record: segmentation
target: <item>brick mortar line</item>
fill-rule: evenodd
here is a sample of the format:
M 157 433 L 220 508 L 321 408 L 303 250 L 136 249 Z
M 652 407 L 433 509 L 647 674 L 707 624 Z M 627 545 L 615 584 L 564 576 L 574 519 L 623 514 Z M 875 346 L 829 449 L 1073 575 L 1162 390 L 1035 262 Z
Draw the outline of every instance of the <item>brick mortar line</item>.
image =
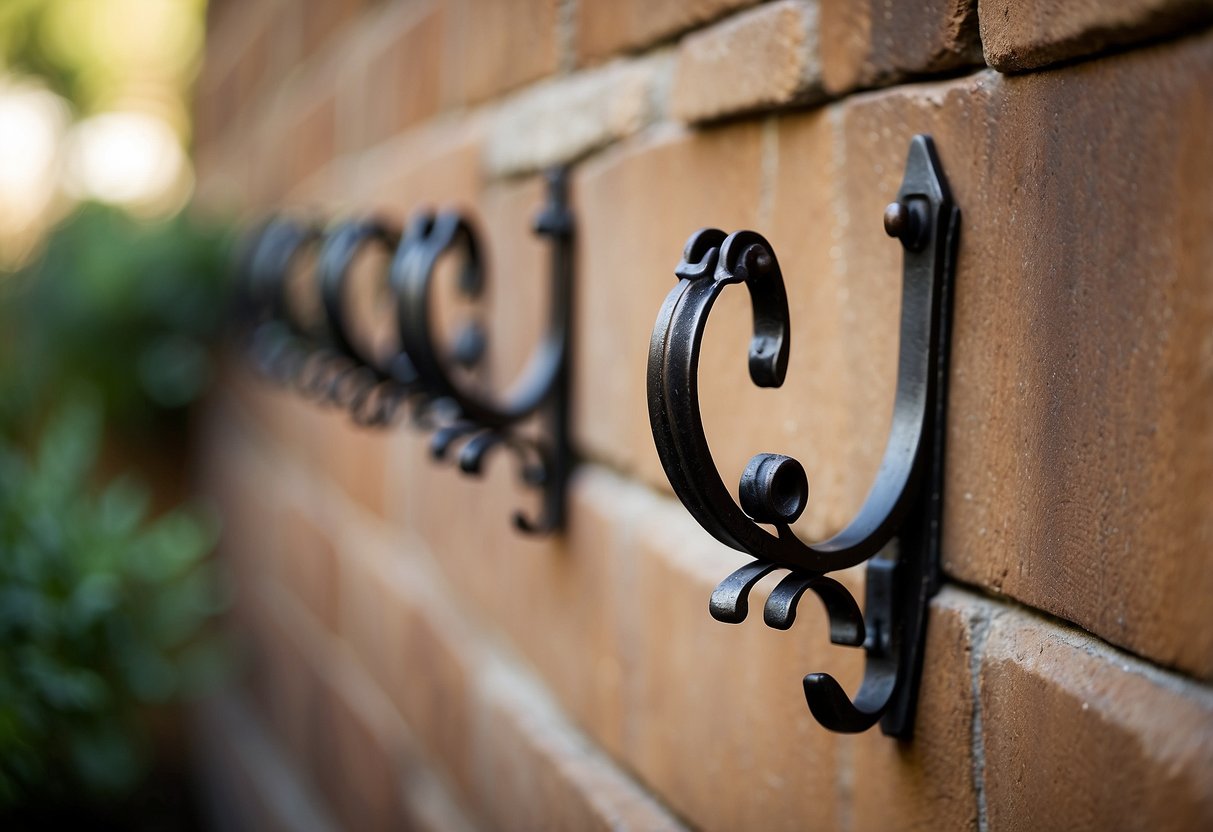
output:
M 943 571 L 943 586 L 952 586 L 978 596 L 993 607 L 1006 611 L 1017 611 L 1035 619 L 1092 657 L 1118 664 L 1124 669 L 1175 693 L 1213 697 L 1213 681 L 1191 676 L 1108 641 L 1073 622 L 1009 596 L 998 594 L 988 588 L 961 581 Z M 249 445 L 271 448 L 275 461 L 308 474 L 311 480 L 322 480 L 326 491 L 346 505 L 356 502 L 332 478 L 328 471 L 305 460 L 301 460 L 266 430 L 244 404 L 229 397 L 224 405 L 242 426 L 242 432 L 254 439 Z M 599 468 L 658 499 L 667 505 L 681 505 L 674 496 L 633 475 L 590 458 L 582 458 L 579 465 Z M 432 559 L 433 554 L 414 532 L 385 523 L 357 504 L 353 507 L 363 515 L 362 521 L 406 535 L 421 546 Z M 286 478 L 290 484 L 304 480 L 299 477 Z
M 531 713 L 556 724 L 611 771 L 627 782 L 671 819 L 691 830 L 692 825 L 661 798 L 636 771 L 610 754 L 582 729 L 549 689 L 543 676 L 520 652 L 495 618 L 483 616 L 478 608 L 468 610 L 462 598 L 437 565 L 438 558 L 426 541 L 411 529 L 401 529 L 383 520 L 351 497 L 336 483 L 325 476 L 323 486 L 329 502 L 338 506 L 339 515 L 360 528 L 381 547 L 398 552 L 402 545 L 409 551 L 396 565 L 408 570 L 410 579 L 425 585 L 418 595 L 426 600 L 417 603 L 428 616 L 451 620 L 442 610 L 461 610 L 460 620 L 471 636 L 460 643 L 473 641 L 482 661 L 467 664 L 476 669 L 473 685 L 487 691 L 523 692 Z M 346 557 L 359 558 L 365 569 L 380 572 L 385 568 L 359 553 L 345 553 Z
M 208 711 L 203 718 L 206 723 L 215 718 L 221 719 L 233 728 L 228 739 L 234 746 L 242 767 L 250 772 L 254 787 L 277 819 L 300 832 L 338 832 L 340 828 L 333 820 L 332 807 L 309 785 L 306 773 L 298 770 L 295 759 L 285 752 L 270 728 L 258 717 L 243 693 L 234 689 L 225 693 L 214 702 L 201 706 Z
M 1049 64 L 1032 70 L 1010 73 L 1001 72 L 985 63 L 968 65 L 931 74 L 902 76 L 889 83 L 851 89 L 840 95 L 827 97 L 808 107 L 794 104 L 761 109 L 712 122 L 707 129 L 734 122 L 792 113 L 810 112 L 860 96 L 880 93 L 922 84 L 944 82 L 988 72 L 1007 78 L 1064 70 L 1080 64 L 1116 57 L 1128 53 L 1198 36 L 1213 27 L 1213 21 L 1205 24 L 1160 34 L 1154 37 Z M 264 121 L 249 123 L 251 113 L 275 111 L 272 100 L 309 90 L 309 86 L 298 79 L 312 76 L 317 66 L 321 68 L 365 31 L 375 32 L 382 17 L 392 12 L 389 6 L 381 11 L 361 16 L 355 21 L 348 22 L 338 30 L 339 35 L 328 40 L 310 56 L 287 74 L 278 95 L 266 95 L 269 86 L 261 83 L 255 95 L 236 116 L 231 126 L 219 125 L 221 132 L 259 132 L 255 126 Z M 537 85 L 555 78 L 568 79 L 597 70 L 611 61 L 636 61 L 645 59 L 678 42 L 685 35 L 730 19 L 737 15 L 728 15 L 685 30 L 666 39 L 650 44 L 643 51 L 617 53 L 605 61 L 567 71 L 564 66 L 563 41 L 560 52 L 560 66 L 556 76 L 546 76 L 469 107 L 461 103 L 448 107 L 433 118 L 457 112 L 460 116 L 483 114 L 500 105 L 502 100 L 530 90 Z M 379 145 L 331 159 L 313 178 L 344 157 L 355 157 Z M 561 0 L 561 26 L 566 8 L 571 8 L 575 23 L 576 0 Z M 210 89 L 214 84 L 211 73 L 204 72 L 199 89 Z M 386 142 L 425 126 L 431 119 L 389 138 Z M 219 147 L 218 154 L 220 158 L 233 156 L 234 148 Z M 575 162 L 584 160 L 619 142 L 612 141 Z M 660 113 L 662 121 L 671 120 L 668 110 Z M 226 144 L 235 142 L 238 136 L 233 135 Z
M 411 579 L 425 585 L 417 594 L 424 615 L 452 621 L 441 609 L 461 609 L 470 637 L 460 642 L 473 645 L 465 652 L 480 654 L 466 664 L 473 669 L 472 689 L 493 690 L 493 679 L 511 679 L 511 691 L 521 686 L 541 695 L 528 695 L 528 704 L 539 706 L 539 715 L 556 722 L 606 767 L 676 823 L 691 830 L 691 824 L 663 800 L 633 769 L 616 759 L 589 737 L 548 691 L 541 674 L 534 670 L 492 618 L 483 617 L 477 609 L 467 609 L 436 565 L 434 552 L 417 533 L 385 522 L 348 495 L 324 470 L 298 458 L 263 428 L 244 405 L 233 400 L 232 407 L 242 425 L 238 429 L 251 439 L 252 453 L 282 473 L 286 487 L 277 494 L 283 502 L 296 502 L 308 490 L 301 483 L 322 489 L 325 503 L 335 507 L 337 516 L 363 530 L 378 545 L 399 553 L 402 543 L 410 554 L 400 554 L 395 566 L 407 569 Z M 275 603 L 287 604 L 292 617 L 299 617 L 313 634 L 329 641 L 318 651 L 298 636 L 295 644 L 317 668 L 325 663 L 317 652 L 329 657 L 340 653 L 339 661 L 352 663 L 366 682 L 382 697 L 388 697 L 345 639 L 329 630 L 290 589 L 263 575 L 253 593 L 266 598 L 268 609 Z M 438 773 L 446 772 L 441 760 L 435 760 L 408 729 L 409 749 Z M 359 552 L 341 548 L 341 557 L 357 559 L 363 569 L 381 574 L 385 568 Z M 389 706 L 395 718 L 409 726 L 389 698 Z M 324 523 L 325 531 L 332 534 L 333 520 Z M 410 553 L 423 552 L 423 558 Z
M 319 678 L 331 679 L 336 668 L 338 676 L 345 672 L 355 678 L 355 686 L 378 700 L 374 708 L 389 715 L 410 757 L 425 764 L 422 782 L 412 784 L 419 790 L 437 793 L 442 802 L 463 821 L 466 828 L 479 828 L 480 815 L 472 800 L 449 781 L 446 767 L 429 753 L 409 722 L 398 711 L 391 699 L 364 665 L 351 645 L 339 635 L 331 632 L 303 602 L 288 588 L 264 576 L 254 588 L 254 597 L 262 600 L 262 609 L 272 616 Z M 365 697 L 348 697 L 348 686 L 330 682 L 335 692 L 360 719 L 366 718 Z M 410 777 L 417 777 L 418 771 L 410 766 Z M 407 789 L 399 794 L 404 799 L 410 794 Z
M 1001 608 L 1001 613 L 1014 612 L 1030 617 L 1042 623 L 1071 646 L 1078 648 L 1091 657 L 1118 665 L 1123 670 L 1146 680 L 1173 693 L 1188 696 L 1208 697 L 1213 705 L 1213 680 L 1188 675 L 1178 669 L 1108 641 L 1102 637 L 1085 629 L 1079 624 L 1042 609 L 1030 605 L 1017 598 L 999 593 L 990 588 L 960 580 L 944 571 L 942 586 L 950 586 L 971 593 L 996 608 Z
M 988 813 L 985 774 L 984 720 L 981 692 L 981 671 L 990 628 L 995 615 L 983 605 L 978 605 L 969 623 L 971 629 L 970 666 L 970 676 L 973 710 L 970 725 L 970 735 L 971 749 L 970 756 L 972 776 L 976 803 L 978 832 L 988 832 Z
M 1009 596 L 998 594 L 988 588 L 962 581 L 941 570 L 943 580 L 939 590 L 949 586 L 978 596 L 993 608 L 1000 608 L 1000 612 L 1016 611 L 1035 619 L 1066 639 L 1069 644 L 1083 649 L 1090 656 L 1117 664 L 1149 681 L 1175 693 L 1213 697 L 1213 681 L 1192 676 L 1108 641 L 1100 636 L 1084 629 L 1078 624 Z M 627 482 L 634 488 L 641 488 L 667 504 L 681 506 L 676 495 L 658 488 L 631 473 L 593 459 L 588 459 L 582 463 L 600 468 Z
M 998 594 L 989 588 L 961 581 L 941 569 L 943 580 L 940 587 L 951 586 L 973 594 L 1002 612 L 1017 611 L 1035 619 L 1092 657 L 1118 664 L 1124 669 L 1175 693 L 1213 696 L 1213 681 L 1187 675 L 1174 668 L 1110 642 L 1098 635 L 1083 629 L 1081 625 L 1007 595 Z M 360 522 L 375 525 L 381 530 L 378 536 L 381 540 L 393 540 L 400 532 L 408 536 L 408 542 L 417 543 L 431 559 L 435 557 L 427 545 L 414 531 L 386 523 L 355 502 L 324 468 L 300 459 L 266 430 L 247 407 L 229 397 L 224 409 L 229 407 L 247 435 L 255 437 L 251 445 L 272 448 L 271 454 L 278 463 L 308 474 L 312 481 L 322 480 L 327 493 L 361 514 Z M 598 468 L 662 501 L 666 505 L 681 505 L 675 496 L 630 473 L 591 457 L 578 457 L 579 467 Z M 288 477 L 288 483 L 300 482 L 304 478 Z

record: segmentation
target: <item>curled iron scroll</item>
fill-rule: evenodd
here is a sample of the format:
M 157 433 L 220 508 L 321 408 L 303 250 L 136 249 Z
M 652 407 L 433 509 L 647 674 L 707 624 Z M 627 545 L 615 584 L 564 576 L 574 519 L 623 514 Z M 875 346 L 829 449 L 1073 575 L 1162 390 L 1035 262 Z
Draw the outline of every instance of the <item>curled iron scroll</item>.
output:
M 436 396 L 453 404 L 454 419 L 435 433 L 430 447 L 435 457 L 444 458 L 458 445 L 459 468 L 470 473 L 479 473 L 488 452 L 499 447 L 515 452 L 524 482 L 545 488 L 543 512 L 537 520 L 516 512 L 514 522 L 523 531 L 535 533 L 562 527 L 564 520 L 564 494 L 571 461 L 568 419 L 573 220 L 568 204 L 566 171 L 559 169 L 548 174 L 547 201 L 536 220 L 534 230 L 551 242 L 550 295 L 547 328 L 524 372 L 513 397 L 503 402 L 458 381 L 450 365 L 463 363 L 483 348 L 483 334 L 475 327 L 465 327 L 456 338 L 453 349 L 444 349 L 439 343 L 432 309 L 439 259 L 452 252 L 462 257 L 458 281 L 463 292 L 480 293 L 487 281 L 477 232 L 469 220 L 455 211 L 421 215 L 413 224 L 414 237 L 399 249 L 393 263 L 391 281 L 397 297 L 399 329 L 404 352 L 411 358 L 422 385 Z M 514 429 L 520 422 L 543 410 L 545 441 L 539 442 Z
M 412 404 L 415 424 L 433 432 L 430 445 L 435 458 L 455 457 L 464 472 L 479 473 L 490 451 L 499 447 L 511 450 L 519 462 L 522 482 L 543 491 L 542 511 L 536 519 L 517 513 L 514 522 L 523 531 L 537 533 L 560 529 L 565 521 L 565 496 L 572 459 L 569 431 L 570 393 L 569 371 L 573 225 L 565 171 L 559 168 L 548 175 L 546 201 L 534 229 L 551 244 L 550 309 L 547 329 L 512 399 L 500 401 L 458 381 L 451 367 L 476 368 L 487 350 L 487 336 L 476 321 L 463 327 L 450 349 L 440 344 L 430 307 L 440 259 L 452 253 L 463 258 L 457 289 L 473 301 L 483 293 L 486 277 L 480 239 L 472 221 L 459 212 L 421 212 L 400 234 L 389 222 L 375 218 L 342 222 L 322 233 L 317 226 L 279 217 L 262 224 L 249 238 L 238 260 L 237 320 L 255 364 L 266 376 L 315 400 L 345 408 L 359 425 L 381 427 L 390 423 L 406 402 Z M 357 333 L 360 325 L 350 317 L 351 270 L 360 253 L 376 245 L 393 255 L 382 277 L 392 296 L 399 346 L 386 355 L 377 354 Z M 311 290 L 319 307 L 321 323 L 304 320 L 291 303 L 288 284 L 305 254 L 316 254 Z M 521 424 L 536 415 L 542 430 L 531 431 Z
M 703 229 L 690 237 L 675 273 L 679 280 L 659 311 L 647 363 L 650 420 L 659 457 L 675 493 L 702 527 L 724 544 L 757 558 L 722 582 L 713 595 L 709 611 L 719 620 L 735 624 L 746 618 L 748 593 L 761 578 L 779 568 L 790 571 L 767 599 L 764 618 L 771 627 L 790 628 L 800 596 L 811 590 L 825 605 L 833 643 L 865 647 L 867 658 L 864 680 L 854 703 L 830 675 L 818 673 L 804 677 L 804 690 L 811 712 L 828 729 L 847 732 L 863 731 L 882 719 L 885 732 L 905 737 L 910 731 L 927 599 L 934 588 L 937 557 L 949 297 L 958 219 L 929 138 L 919 135 L 911 141 L 905 177 L 896 201 L 886 214 L 886 231 L 902 240 L 904 258 L 899 361 L 892 424 L 877 477 L 855 518 L 831 538 L 810 544 L 799 539 L 790 528 L 806 507 L 809 481 L 801 464 L 789 456 L 764 452 L 753 457 L 743 473 L 736 503 L 719 475 L 705 435 L 698 398 L 698 373 L 702 339 L 714 302 L 729 285 L 743 283 L 749 291 L 754 324 L 749 349 L 749 377 L 759 387 L 779 387 L 785 378 L 790 347 L 790 324 L 784 279 L 771 244 L 756 232 Z M 864 614 L 844 586 L 825 574 L 869 561 Z

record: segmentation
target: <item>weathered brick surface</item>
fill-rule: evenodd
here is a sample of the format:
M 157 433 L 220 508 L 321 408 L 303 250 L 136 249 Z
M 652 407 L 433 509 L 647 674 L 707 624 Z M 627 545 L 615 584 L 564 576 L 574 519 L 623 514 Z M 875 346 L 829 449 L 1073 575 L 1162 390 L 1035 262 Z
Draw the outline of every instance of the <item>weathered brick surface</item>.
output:
M 776 106 L 809 103 L 821 97 L 821 72 L 818 41 L 819 34 L 817 5 L 799 0 L 780 0 L 739 14 L 700 32 L 688 35 L 680 42 L 670 107 L 676 117 L 689 121 L 703 121 Z
M 978 31 L 978 0 L 934 0 L 912 3 L 891 3 L 884 0 L 821 0 L 819 16 L 822 83 L 828 93 L 838 95 L 860 88 L 880 86 L 903 77 L 944 72 L 981 63 L 982 54 Z
M 1013 78 L 984 75 L 940 88 L 868 98 L 848 111 L 845 126 L 847 207 L 853 217 L 875 217 L 896 185 L 906 139 L 914 131 L 932 132 L 963 213 L 954 325 L 945 528 L 945 568 L 958 578 L 990 587 L 1077 623 L 1122 646 L 1204 677 L 1213 674 L 1213 631 L 1202 624 L 1202 600 L 1213 590 L 1213 513 L 1205 496 L 1213 479 L 1213 353 L 1207 347 L 1213 316 L 1209 242 L 1196 231 L 1212 222 L 1213 154 L 1200 125 L 1213 110 L 1213 87 L 1203 81 L 1213 64 L 1213 41 L 1208 36 L 1061 71 Z M 895 275 L 897 253 L 857 241 L 843 248 L 849 270 Z M 1111 233 L 1113 216 L 1126 218 L 1119 233 Z
M 302 773 L 294 769 L 294 761 L 278 748 L 238 695 L 229 692 L 201 704 L 196 715 L 193 734 L 201 762 L 205 769 L 205 800 L 208 819 L 215 827 L 238 832 L 261 830 L 268 832 L 329 832 L 338 828 L 328 809 L 316 801 L 305 786 Z
M 555 72 L 559 62 L 558 20 L 560 4 L 555 0 L 445 0 L 450 23 L 444 70 L 447 95 L 455 103 L 475 103 Z
M 1027 70 L 1066 60 L 1093 55 L 1108 49 L 1136 44 L 1161 36 L 1190 32 L 1213 19 L 1213 5 L 1205 0 L 1130 0 L 1112 3 L 1069 3 L 1056 0 L 978 0 L 981 40 L 986 62 L 996 69 L 1006 72 Z
M 491 674 L 484 687 L 484 711 L 480 717 L 478 742 L 481 748 L 480 799 L 484 814 L 491 819 L 495 828 L 525 832 L 536 829 L 616 830 L 627 829 L 675 832 L 686 828 L 618 771 L 595 748 L 569 728 L 555 710 L 541 700 L 542 693 L 505 674 Z
M 599 60 L 611 54 L 647 46 L 738 9 L 754 4 L 757 0 L 585 0 L 578 4 L 576 26 L 577 51 L 579 62 Z
M 535 85 L 503 102 L 494 117 L 485 148 L 485 166 L 490 175 L 501 176 L 534 171 L 550 165 L 569 162 L 610 143 L 630 136 L 657 118 L 661 92 L 670 71 L 670 61 L 668 55 L 662 54 L 649 59 L 614 63 L 573 76 Z
M 893 742 L 876 731 L 842 739 L 850 748 L 855 772 L 851 776 L 857 796 L 849 810 L 851 827 L 856 830 L 974 830 L 979 828 L 980 811 L 974 776 L 971 735 L 974 715 L 974 657 L 983 644 L 992 605 L 970 594 L 946 588 L 933 600 L 928 624 L 923 673 L 912 743 Z
M 980 672 L 985 803 L 989 828 L 1171 830 L 1208 828 L 1213 822 L 1213 692 L 1204 687 L 1168 676 L 1073 630 L 1056 628 L 1016 612 L 993 619 Z
M 1213 591 L 1213 285 L 1213 156 L 1204 126 L 1213 114 L 1213 36 L 1182 28 L 1207 16 L 1207 4 L 1158 1 L 1096 5 L 940 0 L 916 4 L 726 0 L 679 3 L 435 0 L 290 4 L 277 0 L 223 7 L 200 89 L 200 195 L 245 217 L 284 208 L 339 218 L 377 211 L 400 222 L 420 207 L 462 207 L 485 241 L 490 291 L 473 310 L 441 275 L 435 312 L 442 327 L 479 315 L 491 339 L 482 380 L 501 390 L 517 377 L 545 325 L 548 248 L 529 231 L 543 195 L 541 168 L 572 161 L 577 228 L 574 418 L 579 465 L 566 533 L 536 540 L 511 532 L 510 512 L 537 506 L 504 453 L 477 480 L 430 460 L 424 437 L 405 425 L 377 433 L 234 371 L 203 421 L 201 485 L 225 511 L 224 555 L 236 591 L 232 616 L 256 723 L 343 828 L 498 828 L 1201 828 L 1210 824 L 1213 643 L 1202 600 Z M 716 306 L 700 360 L 704 423 L 721 471 L 731 485 L 754 452 L 791 452 L 807 466 L 813 498 L 797 529 L 810 538 L 838 529 L 859 506 L 881 459 L 896 374 L 901 250 L 882 233 L 880 213 L 899 185 L 909 136 L 931 133 L 963 214 L 953 342 L 944 557 L 946 574 L 977 589 L 945 588 L 932 604 L 915 741 L 829 735 L 805 711 L 799 676 L 822 669 L 857 690 L 863 653 L 827 645 L 823 613 L 809 596 L 792 633 L 766 629 L 758 612 L 775 576 L 754 591 L 752 620 L 734 628 L 711 620 L 705 607 L 712 586 L 745 559 L 710 540 L 672 497 L 653 449 L 644 391 L 649 333 L 687 235 L 701 226 L 756 229 L 771 240 L 787 280 L 794 345 L 784 388 L 755 389 L 744 367 L 751 312 L 744 290 L 730 288 Z M 273 828 L 280 820 L 248 749 L 225 733 L 236 824 Z M 936 73 L 958 73 L 976 61 L 977 9 L 988 62 L 1001 71 L 1070 62 L 1025 76 L 985 70 L 947 81 L 852 94 Z M 373 276 L 353 291 L 360 315 L 390 324 L 391 308 Z M 1120 55 L 1094 55 L 1161 35 L 1176 36 Z M 1070 620 L 1089 637 L 1018 603 Z M 841 578 L 861 594 L 858 570 Z
M 440 2 L 421 2 L 381 8 L 376 19 L 363 22 L 374 26 L 359 54 L 349 56 L 348 94 L 352 100 L 349 117 L 358 126 L 351 138 L 355 149 L 373 145 L 437 113 L 443 104 L 442 70 L 444 39 L 448 33 L 448 5 Z
M 676 281 L 672 274 L 687 235 L 708 224 L 730 229 L 758 226 L 763 138 L 761 125 L 743 124 L 696 133 L 663 132 L 579 166 L 574 183 L 579 221 L 574 378 L 585 380 L 576 386 L 576 435 L 585 452 L 630 472 L 641 471 L 652 483 L 666 483 L 653 449 L 644 390 L 649 337 L 661 301 Z M 633 206 L 630 211 L 619 211 L 621 205 Z
M 761 605 L 775 578 L 764 580 L 751 599 L 751 618 L 739 626 L 724 625 L 711 618 L 706 609 L 712 587 L 747 559 L 710 540 L 676 504 L 670 502 L 648 516 L 638 535 L 634 611 L 638 634 L 625 754 L 635 770 L 698 828 L 717 830 L 747 828 L 800 830 L 808 819 L 826 829 L 840 824 L 836 787 L 842 764 L 837 736 L 826 731 L 807 716 L 800 680 L 804 673 L 821 670 L 834 674 L 848 690 L 856 689 L 861 670 L 862 652 L 828 645 L 824 613 L 812 598 L 805 598 L 792 631 L 774 631 L 761 622 Z

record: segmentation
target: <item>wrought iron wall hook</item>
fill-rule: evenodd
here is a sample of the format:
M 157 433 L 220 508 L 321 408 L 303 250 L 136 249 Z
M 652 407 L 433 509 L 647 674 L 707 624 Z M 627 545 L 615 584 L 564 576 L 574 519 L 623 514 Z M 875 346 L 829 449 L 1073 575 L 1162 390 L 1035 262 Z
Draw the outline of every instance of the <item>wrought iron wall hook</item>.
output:
M 347 313 L 349 281 L 352 266 L 359 254 L 368 247 L 378 246 L 388 253 L 395 252 L 403 236 L 384 219 L 370 218 L 338 224 L 326 236 L 317 262 L 317 284 L 333 349 L 348 361 L 348 367 L 333 380 L 336 401 L 349 409 L 354 421 L 362 426 L 377 427 L 390 424 L 407 400 L 425 397 L 416 372 L 402 346 L 388 356 L 375 355 L 369 347 L 359 345 L 351 330 L 353 323 Z
M 243 244 L 236 266 L 236 318 L 239 329 L 254 365 L 262 374 L 285 386 L 295 383 L 309 358 L 299 328 L 292 323 L 286 298 L 286 281 L 297 259 L 320 240 L 320 231 L 315 225 L 283 217 L 275 217 L 261 224 Z
M 436 458 L 445 458 L 458 446 L 458 464 L 467 473 L 479 473 L 487 453 L 500 445 L 513 451 L 518 458 L 524 483 L 544 489 L 542 512 L 537 520 L 516 511 L 514 521 L 519 530 L 537 534 L 563 528 L 567 485 L 572 461 L 569 421 L 573 235 L 574 225 L 569 203 L 566 170 L 552 170 L 547 177 L 547 200 L 534 224 L 535 233 L 548 238 L 551 248 L 550 305 L 547 329 L 511 399 L 503 401 L 472 390 L 457 381 L 451 371 L 451 364 L 475 364 L 484 350 L 485 336 L 478 324 L 464 330 L 456 337 L 453 351 L 440 348 L 432 318 L 432 299 L 439 258 L 454 251 L 464 256 L 459 281 L 462 292 L 475 297 L 487 283 L 479 240 L 473 224 L 455 211 L 422 215 L 412 224 L 393 261 L 391 282 L 397 297 L 400 340 L 424 388 L 436 398 L 449 403 L 455 416 L 434 433 L 430 449 Z M 537 412 L 543 420 L 542 438 L 534 440 L 515 429 L 519 424 Z
M 885 214 L 886 232 L 902 241 L 904 255 L 899 367 L 892 425 L 878 475 L 856 517 L 837 534 L 819 543 L 805 544 L 789 529 L 807 505 L 808 481 L 802 465 L 788 456 L 765 453 L 753 457 L 742 475 L 737 505 L 722 482 L 707 444 L 698 402 L 698 369 L 702 336 L 714 302 L 729 284 L 744 283 L 750 293 L 753 317 L 748 370 L 755 385 L 775 388 L 784 382 L 790 346 L 790 326 L 785 285 L 772 247 L 756 232 L 704 229 L 691 236 L 675 273 L 680 279 L 658 314 L 649 353 L 648 392 L 650 419 L 660 460 L 677 495 L 700 524 L 720 541 L 757 559 L 726 578 L 711 595 L 710 612 L 718 620 L 735 624 L 747 617 L 749 592 L 761 578 L 777 569 L 790 570 L 766 601 L 764 619 L 770 627 L 790 628 L 800 596 L 811 589 L 823 603 L 829 617 L 831 642 L 866 649 L 865 675 L 854 703 L 830 675 L 817 672 L 804 677 L 805 698 L 815 718 L 829 730 L 862 732 L 880 720 L 884 733 L 905 738 L 911 733 L 928 601 L 936 586 L 940 521 L 949 310 L 959 212 L 954 208 L 929 136 L 912 138 L 902 187 Z M 868 561 L 864 613 L 844 586 L 825 574 Z M 759 524 L 774 526 L 774 535 Z

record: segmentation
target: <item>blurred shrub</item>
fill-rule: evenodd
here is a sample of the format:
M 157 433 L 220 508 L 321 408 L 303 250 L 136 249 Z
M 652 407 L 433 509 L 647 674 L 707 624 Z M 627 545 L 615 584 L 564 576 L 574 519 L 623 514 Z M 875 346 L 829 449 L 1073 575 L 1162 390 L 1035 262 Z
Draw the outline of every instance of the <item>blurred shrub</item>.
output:
M 97 390 L 112 425 L 142 430 L 165 425 L 167 418 L 198 397 L 210 379 L 209 346 L 221 326 L 227 308 L 223 293 L 229 255 L 222 230 L 194 222 L 184 214 L 152 224 L 136 220 L 117 209 L 87 204 L 54 232 L 41 259 L 18 274 L 0 279 L 0 377 L 6 394 L 0 398 L 0 425 L 14 428 L 38 420 L 66 387 L 82 379 Z
M 68 403 L 50 420 L 32 459 L 5 442 L 0 450 L 0 643 L 0 806 L 67 796 L 102 797 L 119 795 L 135 786 L 146 772 L 150 751 L 140 718 L 140 706 L 163 703 L 199 687 L 218 667 L 214 641 L 196 638 L 206 621 L 218 611 L 221 601 L 211 566 L 203 560 L 213 546 L 216 523 L 194 512 L 175 510 L 151 521 L 147 517 L 147 492 L 129 478 L 119 478 L 96 493 L 89 486 L 100 435 L 99 408 L 80 401 Z
M 153 758 L 148 714 L 196 689 L 218 668 L 219 650 L 205 627 L 222 605 L 210 555 L 218 522 L 203 512 L 179 505 L 153 517 L 149 511 L 149 489 L 130 473 L 100 483 L 98 454 L 107 449 L 105 470 L 113 469 L 114 430 L 135 436 L 159 458 L 183 454 L 180 430 L 184 408 L 203 392 L 211 375 L 211 346 L 226 309 L 223 282 L 227 259 L 222 232 L 179 217 L 150 226 L 113 210 L 90 205 L 64 224 L 48 241 L 45 257 L 22 272 L 0 280 L 0 820 L 61 803 L 82 808 L 122 798 L 143 783 Z M 185 460 L 169 470 L 174 481 L 184 478 Z

